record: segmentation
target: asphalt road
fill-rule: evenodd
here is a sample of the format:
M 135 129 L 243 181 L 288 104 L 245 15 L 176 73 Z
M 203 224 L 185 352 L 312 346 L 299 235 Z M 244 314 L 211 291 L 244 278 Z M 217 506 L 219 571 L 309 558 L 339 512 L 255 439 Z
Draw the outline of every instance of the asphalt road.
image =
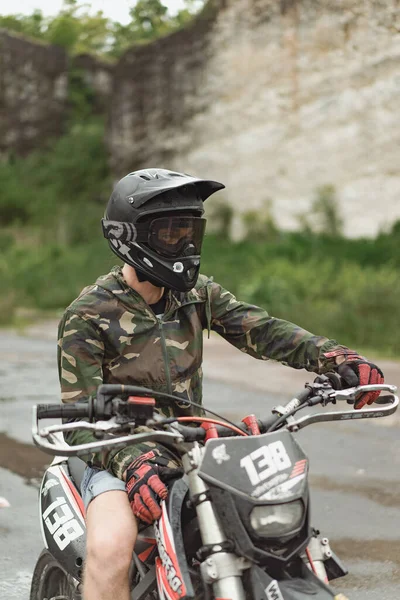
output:
M 364 422 L 317 424 L 299 432 L 296 437 L 310 457 L 313 523 L 330 539 L 332 547 L 349 568 L 350 574 L 336 586 L 352 600 L 398 600 L 400 587 L 400 449 L 399 426 L 392 419 L 386 427 L 383 420 L 378 423 Z M 37 490 L 41 473 L 49 458 L 30 445 L 31 408 L 34 403 L 58 401 L 58 384 L 55 357 L 55 342 L 50 339 L 36 339 L 18 336 L 10 332 L 1 332 L 0 338 L 0 497 L 5 497 L 10 504 L 10 508 L 0 508 L 0 598 L 6 600 L 28 600 L 31 575 L 37 557 L 42 548 L 37 507 Z M 248 412 L 266 416 L 278 399 L 275 390 L 268 394 L 268 370 L 266 374 L 265 392 L 237 384 L 237 372 L 234 386 L 226 384 L 227 358 L 213 355 L 213 378 L 205 380 L 205 402 L 225 414 L 237 418 Z M 224 362 L 225 382 L 218 382 L 217 359 Z M 291 389 L 292 370 L 286 369 L 284 373 Z M 247 357 L 243 357 L 243 369 L 246 364 Z M 234 365 L 236 372 L 241 361 Z

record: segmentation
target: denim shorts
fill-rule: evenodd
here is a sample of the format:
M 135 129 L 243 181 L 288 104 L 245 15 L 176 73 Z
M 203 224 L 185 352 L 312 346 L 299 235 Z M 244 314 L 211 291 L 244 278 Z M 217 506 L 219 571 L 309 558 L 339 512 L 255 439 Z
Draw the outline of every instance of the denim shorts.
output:
M 126 491 L 125 482 L 110 474 L 108 471 L 97 468 L 92 468 L 87 466 L 81 484 L 81 493 L 84 505 L 86 510 L 90 502 L 96 497 L 105 492 L 117 490 L 118 491 Z

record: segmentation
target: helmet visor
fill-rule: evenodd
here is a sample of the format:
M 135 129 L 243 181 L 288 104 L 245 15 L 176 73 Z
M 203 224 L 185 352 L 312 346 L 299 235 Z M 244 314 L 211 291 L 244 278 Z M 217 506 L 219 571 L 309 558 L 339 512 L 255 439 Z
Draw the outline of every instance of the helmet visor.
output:
M 181 256 L 185 251 L 187 256 L 192 255 L 200 255 L 206 224 L 206 219 L 197 217 L 187 216 L 173 216 L 157 218 L 150 223 L 148 235 L 148 244 L 155 250 L 161 254 L 173 257 Z

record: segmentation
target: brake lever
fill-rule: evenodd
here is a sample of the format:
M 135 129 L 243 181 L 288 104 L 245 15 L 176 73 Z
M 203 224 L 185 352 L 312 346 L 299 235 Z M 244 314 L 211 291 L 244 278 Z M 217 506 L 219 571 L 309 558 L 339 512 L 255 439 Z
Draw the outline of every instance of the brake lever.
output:
M 352 420 L 376 418 L 385 417 L 393 414 L 398 408 L 400 402 L 398 396 L 394 395 L 387 397 L 389 401 L 377 407 L 364 408 L 361 410 L 339 411 L 316 413 L 304 416 L 287 425 L 287 429 L 290 431 L 295 432 L 311 424 L 319 422 Z M 386 387 L 396 388 L 396 386 L 388 386 Z
M 349 403 L 353 403 L 363 394 L 368 392 L 381 391 L 385 391 L 389 392 L 393 394 L 397 391 L 397 387 L 395 385 L 383 384 L 370 384 L 342 390 L 336 390 L 330 394 L 330 397 L 339 400 L 345 400 Z
M 41 428 L 38 433 L 39 436 L 43 438 L 47 438 L 51 435 L 58 432 L 65 433 L 77 430 L 87 430 L 91 431 L 96 435 L 100 435 L 110 433 L 117 433 L 123 431 L 123 427 L 115 422 L 115 418 L 108 421 L 97 421 L 96 423 L 80 422 L 53 425 Z

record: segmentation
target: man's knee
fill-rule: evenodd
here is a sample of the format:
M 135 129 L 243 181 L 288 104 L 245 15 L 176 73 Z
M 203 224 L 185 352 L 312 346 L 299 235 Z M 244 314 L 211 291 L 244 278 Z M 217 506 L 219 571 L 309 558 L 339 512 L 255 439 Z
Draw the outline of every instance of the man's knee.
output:
M 86 569 L 96 572 L 96 576 L 109 578 L 128 572 L 137 535 L 137 525 L 125 492 L 111 491 L 100 495 L 90 502 L 87 512 L 87 546 Z

